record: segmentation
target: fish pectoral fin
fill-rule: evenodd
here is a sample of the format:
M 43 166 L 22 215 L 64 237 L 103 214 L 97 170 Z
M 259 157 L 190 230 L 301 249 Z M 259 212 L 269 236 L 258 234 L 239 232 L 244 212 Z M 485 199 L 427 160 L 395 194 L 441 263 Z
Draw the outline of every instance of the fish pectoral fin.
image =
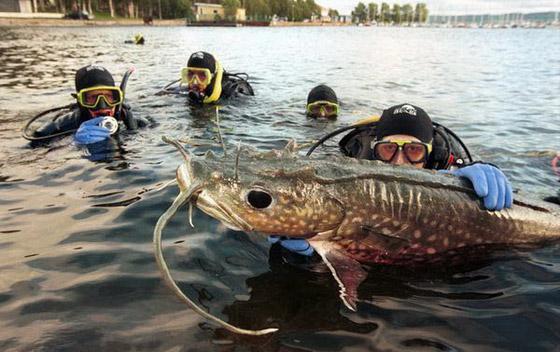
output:
M 382 232 L 376 228 L 371 226 L 366 225 L 362 225 L 361 229 L 362 229 L 364 237 L 359 240 L 360 244 L 368 246 L 379 249 L 381 248 L 392 251 L 405 246 L 408 246 L 410 242 L 408 239 L 400 237 L 395 233 L 386 233 Z
M 315 250 L 320 254 L 323 260 L 330 270 L 336 281 L 338 282 L 340 290 L 340 297 L 343 303 L 351 310 L 356 311 L 357 293 L 358 286 L 366 279 L 367 274 L 360 263 L 344 254 L 345 253 L 335 248 L 332 244 L 325 241 L 310 241 Z

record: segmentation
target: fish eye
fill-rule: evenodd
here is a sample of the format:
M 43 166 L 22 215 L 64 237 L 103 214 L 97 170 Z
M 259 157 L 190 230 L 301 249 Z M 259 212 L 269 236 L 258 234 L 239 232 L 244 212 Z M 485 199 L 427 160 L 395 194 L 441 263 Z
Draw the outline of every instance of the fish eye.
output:
M 246 201 L 253 207 L 257 209 L 266 209 L 271 205 L 273 200 L 271 195 L 265 191 L 261 189 L 253 189 L 248 192 L 246 197 Z

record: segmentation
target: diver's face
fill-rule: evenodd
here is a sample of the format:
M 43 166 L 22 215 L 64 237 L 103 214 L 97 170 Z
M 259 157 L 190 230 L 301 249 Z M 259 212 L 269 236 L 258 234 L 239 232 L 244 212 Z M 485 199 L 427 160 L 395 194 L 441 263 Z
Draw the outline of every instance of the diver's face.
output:
M 209 70 L 201 68 L 188 68 L 186 76 L 188 83 L 187 87 L 188 91 L 193 92 L 202 93 L 206 90 L 212 79 L 212 75 Z
M 90 114 L 92 117 L 93 118 L 101 116 L 108 116 L 115 117 L 115 113 L 116 107 L 111 107 L 113 108 L 94 109 L 96 110 L 88 109 Z
M 397 147 L 394 156 L 389 160 L 384 161 L 391 164 L 396 165 L 410 165 L 416 168 L 423 168 L 427 162 L 413 163 L 409 160 L 412 153 L 418 153 L 413 157 L 418 157 L 419 154 L 423 154 L 424 158 L 427 159 L 426 151 L 419 145 L 417 150 L 413 144 L 406 152 L 403 147 Z M 408 142 L 415 142 L 421 144 L 423 143 L 417 138 L 409 135 L 397 134 L 399 135 L 392 135 L 384 137 L 381 141 L 392 142 L 397 142 L 402 143 L 403 141 Z M 404 153 L 410 153 L 408 158 Z
M 99 89 L 95 90 L 88 91 L 85 97 L 87 105 L 88 104 L 94 105 L 97 100 L 98 104 L 93 108 L 87 108 L 92 118 L 103 116 L 110 116 L 114 117 L 116 109 L 116 105 L 112 107 L 107 104 L 107 100 L 112 103 L 116 103 L 115 98 L 115 92 L 110 90 L 104 89 Z M 103 98 L 99 98 L 100 95 Z

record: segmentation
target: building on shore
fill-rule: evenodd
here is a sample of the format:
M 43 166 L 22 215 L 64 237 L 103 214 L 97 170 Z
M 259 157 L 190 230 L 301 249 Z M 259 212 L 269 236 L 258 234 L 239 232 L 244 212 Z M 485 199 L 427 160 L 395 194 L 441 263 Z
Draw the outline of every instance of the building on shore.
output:
M 0 3 L 0 12 L 21 13 L 30 13 L 37 12 L 34 9 L 32 0 L 2 0 Z
M 197 22 L 220 21 L 225 21 L 225 14 L 223 6 L 219 4 L 207 3 L 193 3 L 193 11 Z M 242 22 L 246 21 L 246 12 L 244 8 L 238 8 L 236 12 L 235 21 Z

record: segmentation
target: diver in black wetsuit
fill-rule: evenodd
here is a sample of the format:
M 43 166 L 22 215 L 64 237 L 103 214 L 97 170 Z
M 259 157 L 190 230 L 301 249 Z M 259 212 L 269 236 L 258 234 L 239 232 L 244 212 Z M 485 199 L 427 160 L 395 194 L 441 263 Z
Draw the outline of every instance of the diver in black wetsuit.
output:
M 474 191 L 482 200 L 485 208 L 493 212 L 512 207 L 513 201 L 513 192 L 509 181 L 502 171 L 494 165 L 480 162 L 474 162 L 466 146 L 453 132 L 443 126 L 433 122 L 426 112 L 420 107 L 409 104 L 400 104 L 384 110 L 380 118 L 375 117 L 366 119 L 348 127 L 342 128 L 322 138 L 310 149 L 307 155 L 311 154 L 315 148 L 326 140 L 338 134 L 350 130 L 339 142 L 340 151 L 346 156 L 362 159 L 377 160 L 396 165 L 405 165 L 451 173 L 471 181 Z M 302 256 L 313 256 L 313 250 L 305 239 L 292 239 L 276 236 L 269 236 L 269 243 L 278 243 L 287 250 L 298 255 L 291 261 L 307 263 Z M 286 258 L 292 253 L 285 253 Z M 277 251 L 279 246 L 275 245 Z
M 160 93 L 177 94 L 186 94 L 190 102 L 196 104 L 205 104 L 214 103 L 221 99 L 225 99 L 242 95 L 254 96 L 254 92 L 248 81 L 248 75 L 244 73 L 228 73 L 222 68 L 221 63 L 210 54 L 206 52 L 199 51 L 192 54 L 189 59 L 186 67 L 182 68 L 181 73 L 181 79 L 170 83 L 164 87 Z M 173 86 L 178 83 L 178 86 Z
M 77 143 L 84 145 L 95 143 L 109 139 L 113 135 L 123 130 L 132 130 L 146 126 L 150 123 L 146 119 L 135 117 L 132 113 L 128 105 L 124 103 L 124 93 L 122 89 L 116 86 L 112 76 L 103 66 L 89 65 L 79 69 L 75 76 L 75 83 L 77 104 L 73 105 L 70 112 L 47 123 L 35 130 L 30 137 L 26 130 L 30 123 L 24 128 L 24 137 L 35 142 L 40 141 L 46 141 L 59 136 L 76 132 L 74 138 Z

